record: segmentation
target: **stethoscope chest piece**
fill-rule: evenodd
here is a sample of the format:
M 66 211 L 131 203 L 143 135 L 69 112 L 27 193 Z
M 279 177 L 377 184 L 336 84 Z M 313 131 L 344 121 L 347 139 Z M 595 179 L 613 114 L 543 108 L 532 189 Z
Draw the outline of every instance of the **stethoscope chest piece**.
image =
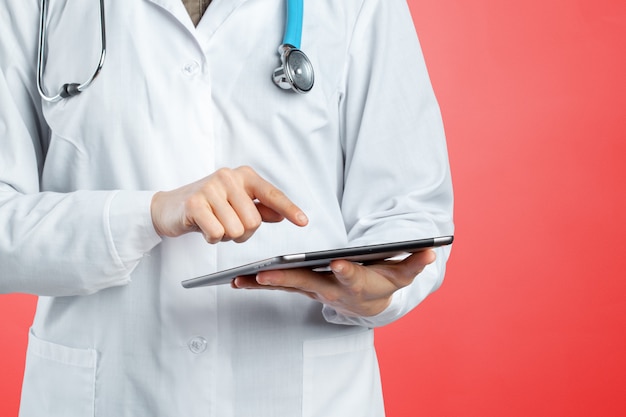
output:
M 299 93 L 305 93 L 311 90 L 314 84 L 314 73 L 312 64 L 304 52 L 288 44 L 284 44 L 279 47 L 279 51 L 282 65 L 273 72 L 273 79 L 276 85 L 283 89 L 292 89 Z

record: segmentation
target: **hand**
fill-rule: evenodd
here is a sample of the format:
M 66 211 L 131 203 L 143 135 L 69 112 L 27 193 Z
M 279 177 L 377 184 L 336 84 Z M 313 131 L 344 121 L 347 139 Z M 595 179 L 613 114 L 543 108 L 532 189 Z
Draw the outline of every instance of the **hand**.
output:
M 298 226 L 304 226 L 309 222 L 303 211 L 292 202 L 279 190 L 261 177 L 251 167 L 241 167 L 234 169 L 221 169 L 206 178 L 171 191 L 155 193 L 151 205 L 151 212 L 154 228 L 160 236 L 176 237 L 191 232 L 201 232 L 209 243 L 232 240 L 242 242 L 250 238 L 262 222 L 278 222 L 286 219 Z
M 377 315 L 389 306 L 393 293 L 399 289 L 411 284 L 415 278 L 426 266 L 434 261 L 436 257 L 435 252 L 430 250 L 415 253 L 400 262 L 385 262 L 366 266 L 343 260 L 336 260 L 331 263 L 331 273 L 322 273 L 304 269 L 281 270 L 261 272 L 255 277 L 237 277 L 231 285 L 235 288 L 260 289 L 274 289 L 300 293 L 331 307 L 344 315 L 365 317 Z

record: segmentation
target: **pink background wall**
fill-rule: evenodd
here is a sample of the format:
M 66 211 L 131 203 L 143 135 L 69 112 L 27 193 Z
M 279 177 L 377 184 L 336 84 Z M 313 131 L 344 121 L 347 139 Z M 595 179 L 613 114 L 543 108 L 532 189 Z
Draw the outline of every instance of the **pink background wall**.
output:
M 389 417 L 439 416 L 470 417 L 553 417 L 626 416 L 626 214 L 626 81 L 626 3 L 622 0 L 529 0 L 514 3 L 497 0 L 452 1 L 409 0 L 444 116 L 455 185 L 457 237 L 444 286 L 407 318 L 376 332 Z M 0 299 L 0 416 L 17 416 L 27 330 L 33 314 L 35 298 L 21 295 L 2 295 Z

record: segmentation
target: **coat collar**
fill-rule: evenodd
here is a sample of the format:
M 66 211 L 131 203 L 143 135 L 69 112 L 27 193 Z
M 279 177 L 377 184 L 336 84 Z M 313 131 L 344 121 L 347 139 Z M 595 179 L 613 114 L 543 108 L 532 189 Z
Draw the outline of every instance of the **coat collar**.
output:
M 155 4 L 167 11 L 182 24 L 197 35 L 208 38 L 213 35 L 235 10 L 248 1 L 254 0 L 212 0 L 211 4 L 196 28 L 194 26 L 181 0 L 143 0 Z

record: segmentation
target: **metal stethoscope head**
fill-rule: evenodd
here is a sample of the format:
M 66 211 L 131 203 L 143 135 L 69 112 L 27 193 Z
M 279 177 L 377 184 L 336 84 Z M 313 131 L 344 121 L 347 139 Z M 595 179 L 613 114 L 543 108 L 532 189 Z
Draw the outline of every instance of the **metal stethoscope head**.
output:
M 101 39 L 101 51 L 99 60 L 96 68 L 92 75 L 83 83 L 72 82 L 63 84 L 55 95 L 49 95 L 44 89 L 43 83 L 45 67 L 46 53 L 47 27 L 47 18 L 48 0 L 41 0 L 39 38 L 37 68 L 37 86 L 39 93 L 43 100 L 50 102 L 56 102 L 62 99 L 74 96 L 79 94 L 87 88 L 93 82 L 100 72 L 104 64 L 106 53 L 106 44 L 104 0 L 100 0 L 100 17 Z
M 302 35 L 303 11 L 303 0 L 287 0 L 287 17 L 283 42 L 278 49 L 282 65 L 273 72 L 273 79 L 275 84 L 281 88 L 286 90 L 291 89 L 299 93 L 305 93 L 311 90 L 314 84 L 314 72 L 312 64 L 304 52 L 299 49 Z
M 314 73 L 312 65 L 307 56 L 299 49 L 289 44 L 282 44 L 279 49 L 282 65 L 274 71 L 273 76 L 274 81 L 281 89 L 292 89 L 299 93 L 306 93 L 312 89 L 314 82 Z

